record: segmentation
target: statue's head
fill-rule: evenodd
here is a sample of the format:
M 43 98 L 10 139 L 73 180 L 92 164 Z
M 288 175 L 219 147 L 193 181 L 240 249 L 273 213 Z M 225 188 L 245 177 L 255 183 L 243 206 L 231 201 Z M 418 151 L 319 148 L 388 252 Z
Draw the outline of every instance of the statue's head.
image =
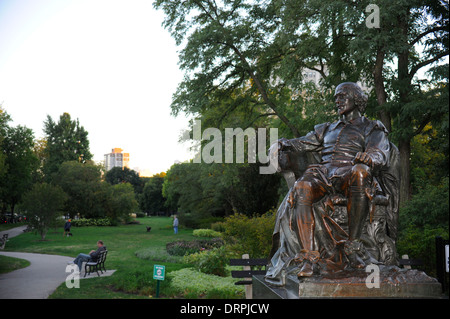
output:
M 342 115 L 346 112 L 350 112 L 357 108 L 360 113 L 363 114 L 367 105 L 368 97 L 356 83 L 350 82 L 345 82 L 338 85 L 335 90 L 335 95 L 334 95 L 338 109 L 339 114 Z M 342 101 L 346 101 L 345 106 Z

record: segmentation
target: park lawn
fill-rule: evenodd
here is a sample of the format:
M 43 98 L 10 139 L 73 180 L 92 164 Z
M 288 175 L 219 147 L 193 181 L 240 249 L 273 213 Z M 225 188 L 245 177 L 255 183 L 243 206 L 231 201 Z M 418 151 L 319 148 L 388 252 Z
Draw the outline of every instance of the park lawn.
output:
M 30 266 L 30 262 L 26 260 L 18 258 L 0 255 L 0 274 L 8 273 L 9 272 L 23 268 Z
M 7 251 L 14 251 L 61 255 L 74 257 L 79 253 L 86 253 L 95 248 L 97 240 L 102 240 L 108 250 L 106 269 L 116 269 L 116 273 L 109 277 L 85 279 L 80 280 L 80 289 L 73 288 L 69 290 L 64 283 L 53 293 L 52 298 L 142 298 L 142 296 L 153 297 L 155 293 L 156 282 L 152 277 L 154 263 L 150 260 L 144 260 L 136 257 L 136 251 L 146 248 L 165 249 L 166 243 L 178 240 L 184 240 L 203 239 L 192 235 L 192 229 L 186 229 L 180 228 L 178 234 L 174 234 L 172 226 L 172 219 L 168 217 L 147 217 L 135 219 L 141 223 L 111 227 L 106 226 L 98 227 L 71 227 L 72 237 L 62 237 L 62 229 L 51 229 L 46 236 L 46 240 L 42 241 L 39 235 L 32 233 L 27 233 L 10 239 L 5 249 Z M 174 297 L 175 292 L 171 290 L 167 281 L 162 281 L 160 297 Z M 166 273 L 187 267 L 187 265 L 176 263 L 165 263 Z M 146 226 L 152 226 L 151 232 L 147 232 Z

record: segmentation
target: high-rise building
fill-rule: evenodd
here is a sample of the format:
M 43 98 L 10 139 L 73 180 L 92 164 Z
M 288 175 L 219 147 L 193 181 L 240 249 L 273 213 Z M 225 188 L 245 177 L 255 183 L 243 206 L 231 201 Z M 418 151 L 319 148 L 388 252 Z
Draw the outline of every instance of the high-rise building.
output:
M 106 154 L 104 155 L 105 163 L 105 167 L 106 171 L 108 171 L 114 167 L 128 167 L 129 169 L 129 153 L 123 153 L 123 150 L 120 148 L 113 148 L 111 153 Z

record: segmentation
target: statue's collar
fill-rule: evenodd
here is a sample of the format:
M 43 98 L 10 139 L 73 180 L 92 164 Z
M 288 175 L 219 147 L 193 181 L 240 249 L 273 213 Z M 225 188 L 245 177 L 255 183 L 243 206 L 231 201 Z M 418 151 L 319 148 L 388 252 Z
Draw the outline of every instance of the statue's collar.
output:
M 349 121 L 342 119 L 340 119 L 336 122 L 332 124 L 331 123 L 330 130 L 333 130 L 337 128 L 341 125 L 346 125 L 350 124 L 355 125 L 361 124 L 364 120 L 364 116 L 361 116 Z

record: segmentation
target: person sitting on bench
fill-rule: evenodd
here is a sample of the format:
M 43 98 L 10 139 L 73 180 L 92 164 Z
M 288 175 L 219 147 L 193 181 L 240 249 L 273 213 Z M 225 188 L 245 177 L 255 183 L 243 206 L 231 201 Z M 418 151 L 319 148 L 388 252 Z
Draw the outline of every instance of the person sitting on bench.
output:
M 80 253 L 75 259 L 73 263 L 78 265 L 79 270 L 81 273 L 83 261 L 84 262 L 88 262 L 93 261 L 93 262 L 97 261 L 100 255 L 100 253 L 106 250 L 106 245 L 105 247 L 103 241 L 99 240 L 97 243 L 97 250 L 91 250 L 89 254 Z

